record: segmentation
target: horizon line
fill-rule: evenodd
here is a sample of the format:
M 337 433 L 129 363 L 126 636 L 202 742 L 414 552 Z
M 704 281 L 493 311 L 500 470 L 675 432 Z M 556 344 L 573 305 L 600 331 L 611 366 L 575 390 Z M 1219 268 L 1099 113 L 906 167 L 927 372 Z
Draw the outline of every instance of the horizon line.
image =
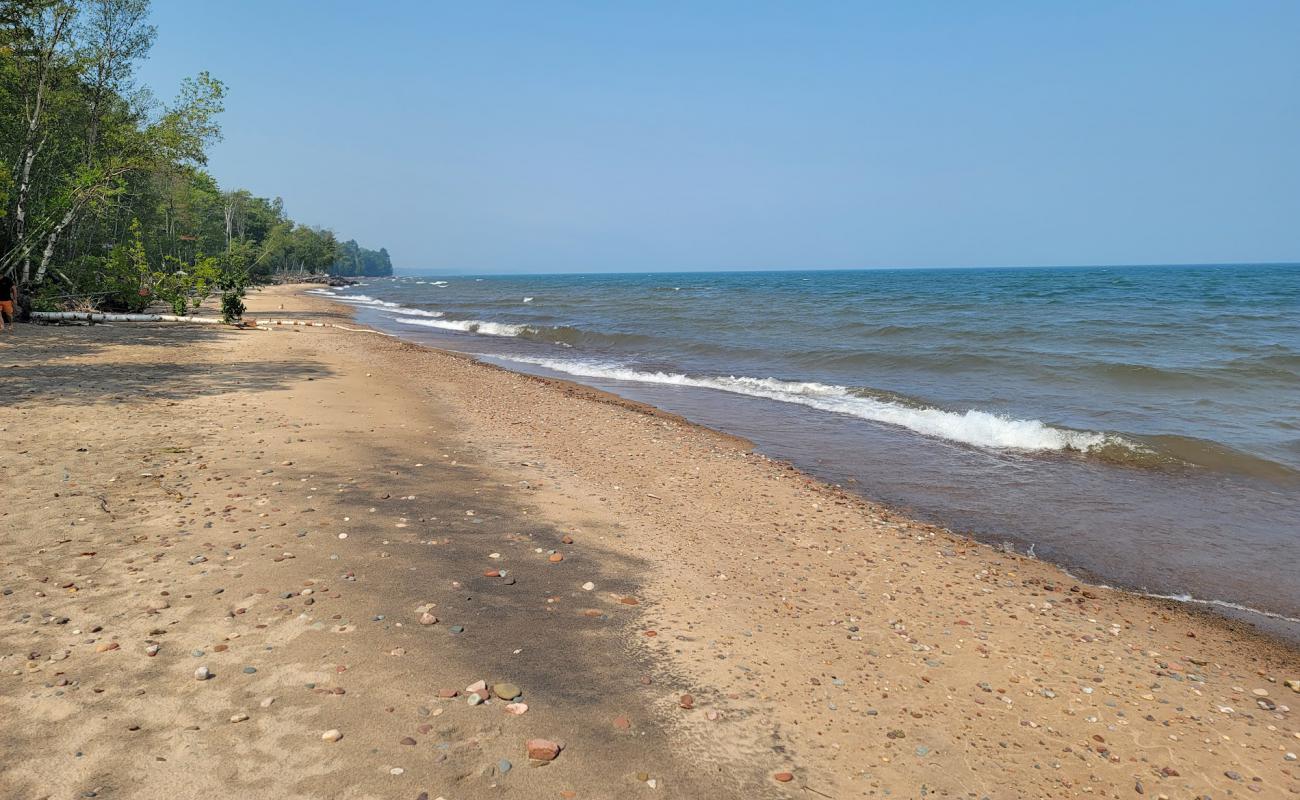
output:
M 1164 268 L 1227 267 L 1300 267 L 1300 261 L 1240 261 L 1232 262 L 1136 263 L 1098 264 L 1002 265 L 938 265 L 904 266 L 830 267 L 726 267 L 663 269 L 620 269 L 604 271 L 580 270 L 494 271 L 458 270 L 454 268 L 417 268 L 395 267 L 392 276 L 357 276 L 362 277 L 386 277 L 436 275 L 457 275 L 506 276 L 529 275 L 610 275 L 677 274 L 808 272 L 913 271 L 950 271 L 954 270 L 1079 269 Z

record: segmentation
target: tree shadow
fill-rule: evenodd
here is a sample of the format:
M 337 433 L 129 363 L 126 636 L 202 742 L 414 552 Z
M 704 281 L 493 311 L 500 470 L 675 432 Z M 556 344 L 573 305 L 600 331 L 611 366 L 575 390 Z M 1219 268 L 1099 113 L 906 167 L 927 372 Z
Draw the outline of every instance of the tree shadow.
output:
M 142 399 L 175 400 L 245 391 L 271 391 L 285 388 L 295 381 L 327 377 L 332 371 L 320 365 L 291 360 L 221 362 L 181 360 L 163 352 L 147 352 L 142 359 L 104 360 L 87 364 L 84 359 L 110 356 L 118 346 L 158 348 L 181 347 L 218 340 L 224 337 L 256 334 L 188 327 L 123 327 L 94 326 L 94 330 L 76 327 L 23 331 L 22 341 L 8 342 L 0 350 L 0 407 L 27 402 L 79 405 Z

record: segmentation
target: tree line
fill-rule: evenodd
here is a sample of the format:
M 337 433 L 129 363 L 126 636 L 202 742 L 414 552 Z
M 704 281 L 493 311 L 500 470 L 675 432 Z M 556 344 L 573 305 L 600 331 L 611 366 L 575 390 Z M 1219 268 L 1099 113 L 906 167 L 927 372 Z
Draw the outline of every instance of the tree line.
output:
M 136 68 L 147 56 L 157 34 L 149 19 L 149 0 L 0 0 L 0 273 L 14 277 L 30 307 L 45 309 L 76 307 L 134 311 L 162 301 L 181 314 L 220 291 L 230 312 L 243 308 L 238 300 L 247 286 L 285 272 L 332 272 L 343 275 L 391 275 L 389 253 L 364 249 L 354 241 L 340 243 L 331 230 L 296 223 L 285 212 L 281 198 L 258 197 L 243 189 L 224 190 L 206 169 L 208 148 L 218 140 L 226 85 L 206 72 L 182 80 L 173 99 L 161 100 L 136 82 Z

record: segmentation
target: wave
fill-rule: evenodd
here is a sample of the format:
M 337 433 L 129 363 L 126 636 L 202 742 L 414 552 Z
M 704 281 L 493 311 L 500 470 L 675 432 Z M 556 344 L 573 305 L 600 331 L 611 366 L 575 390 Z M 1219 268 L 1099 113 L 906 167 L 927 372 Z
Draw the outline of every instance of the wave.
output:
M 443 317 L 445 312 L 403 307 L 391 308 L 384 309 L 389 313 L 411 316 L 418 316 L 436 318 Z
M 1019 419 L 977 410 L 958 413 L 932 407 L 914 406 L 844 387 L 819 383 L 739 376 L 694 377 L 679 373 L 641 371 L 618 364 L 511 355 L 494 357 L 505 360 L 535 365 L 574 376 L 711 389 L 797 404 L 901 427 L 924 435 L 978 447 L 1024 451 L 1069 451 L 1084 452 L 1110 445 L 1134 446 L 1111 434 L 1057 428 L 1036 420 Z
M 416 319 L 397 318 L 393 321 L 405 324 L 416 325 L 470 333 L 509 337 L 516 337 L 530 330 L 527 326 L 474 320 Z
M 350 295 L 341 295 L 328 290 L 313 290 L 307 292 L 327 296 L 332 299 L 354 305 L 378 308 L 392 314 L 437 318 L 444 316 L 443 312 L 408 307 L 399 303 L 381 300 L 364 294 Z

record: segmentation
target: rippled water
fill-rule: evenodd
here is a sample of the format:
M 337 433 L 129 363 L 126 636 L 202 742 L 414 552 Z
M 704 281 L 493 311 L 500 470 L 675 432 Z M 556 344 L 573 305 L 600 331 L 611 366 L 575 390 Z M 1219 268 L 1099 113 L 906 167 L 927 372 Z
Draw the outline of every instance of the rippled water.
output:
M 985 538 L 1006 539 L 1096 578 L 1151 592 L 1225 601 L 1300 619 L 1300 357 L 1300 266 L 1241 266 L 926 270 L 394 278 L 335 293 L 357 306 L 362 319 L 406 336 L 478 354 L 515 369 L 565 376 L 650 402 L 753 439 L 760 448 L 869 495 Z

